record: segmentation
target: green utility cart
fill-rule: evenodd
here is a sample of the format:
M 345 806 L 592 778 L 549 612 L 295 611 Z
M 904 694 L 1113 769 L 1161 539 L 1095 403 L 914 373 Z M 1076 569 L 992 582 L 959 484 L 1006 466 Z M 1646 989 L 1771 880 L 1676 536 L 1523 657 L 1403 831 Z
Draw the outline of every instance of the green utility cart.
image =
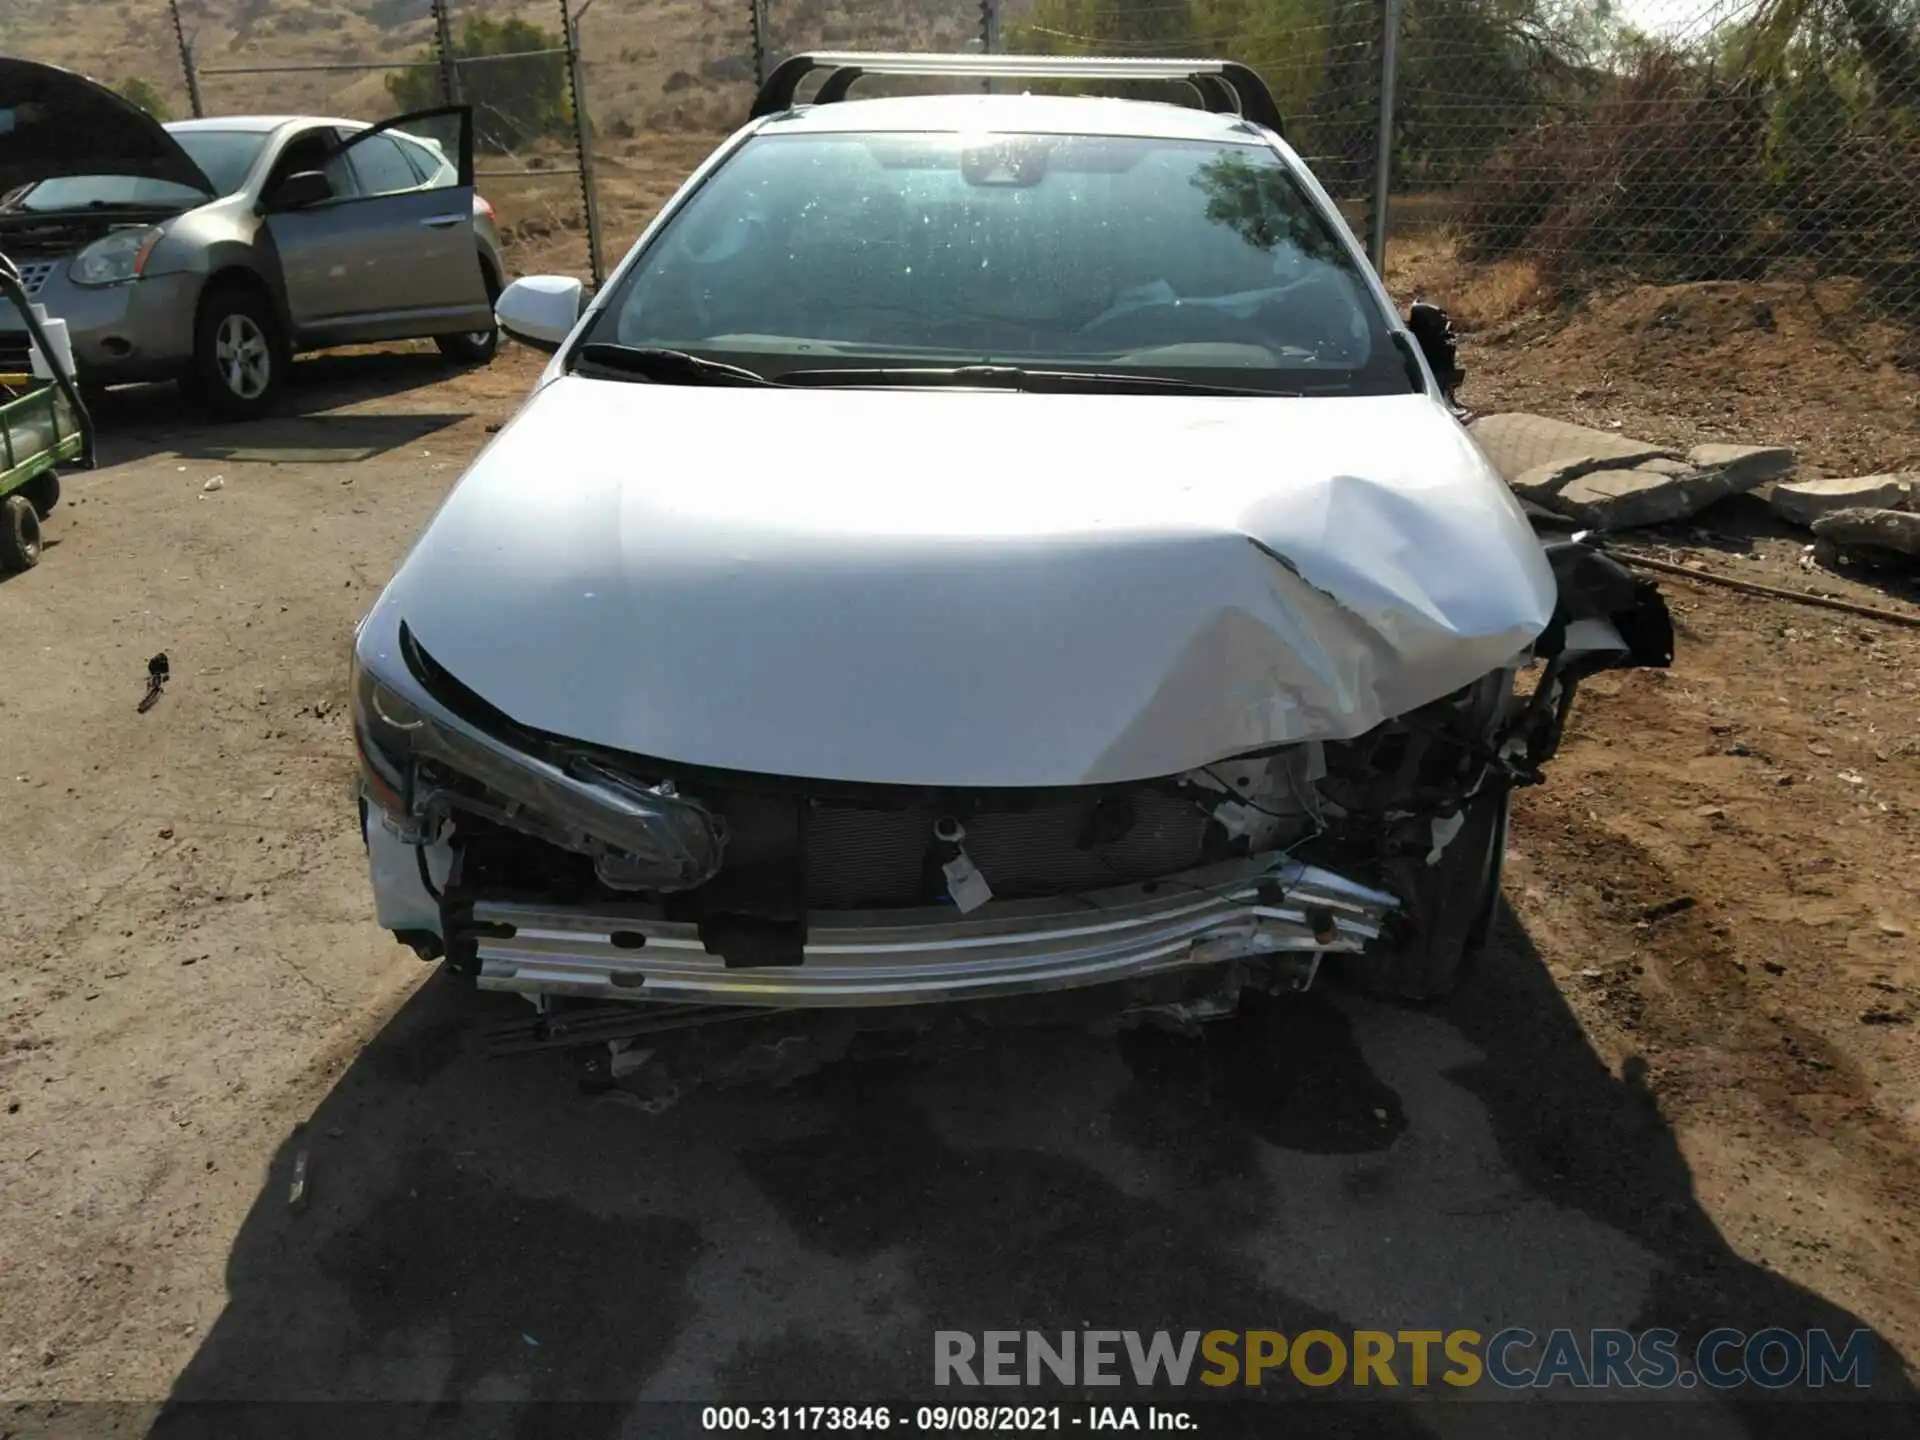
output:
M 58 467 L 65 464 L 93 465 L 92 423 L 71 376 L 60 372 L 51 380 L 36 379 L 23 356 L 19 361 L 23 373 L 14 373 L 14 358 L 0 354 L 0 571 L 25 570 L 39 562 L 41 523 L 60 498 Z M 18 310 L 33 344 L 47 357 L 54 353 L 26 295 L 17 269 L 0 253 L 0 298 Z M 59 372 L 57 362 L 46 367 Z

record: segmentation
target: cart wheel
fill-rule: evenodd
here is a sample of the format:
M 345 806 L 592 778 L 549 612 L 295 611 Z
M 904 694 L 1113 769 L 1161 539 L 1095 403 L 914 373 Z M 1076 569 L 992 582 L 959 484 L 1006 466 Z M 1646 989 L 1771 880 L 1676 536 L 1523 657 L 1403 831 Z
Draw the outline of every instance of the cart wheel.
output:
M 18 492 L 27 498 L 39 516 L 43 520 L 58 503 L 61 495 L 60 479 L 56 472 L 49 470 L 20 486 Z
M 40 529 L 39 518 L 32 503 L 24 496 L 17 493 L 8 496 L 0 505 L 0 570 L 18 571 L 32 568 L 40 558 Z

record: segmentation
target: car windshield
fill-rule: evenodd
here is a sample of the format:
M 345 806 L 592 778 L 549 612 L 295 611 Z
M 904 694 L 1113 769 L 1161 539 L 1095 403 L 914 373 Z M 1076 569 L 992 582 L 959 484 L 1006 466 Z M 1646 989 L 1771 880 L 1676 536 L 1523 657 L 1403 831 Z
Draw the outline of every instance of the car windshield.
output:
M 774 375 L 834 367 L 993 365 L 1132 372 L 1255 389 L 1337 394 L 1406 392 L 1407 369 L 1353 258 L 1279 156 L 1265 145 L 1108 136 L 841 133 L 758 135 L 718 169 L 650 244 L 585 336 L 585 341 L 688 351 Z
M 18 191 L 8 200 L 7 209 L 46 214 L 79 210 L 125 208 L 181 209 L 205 203 L 209 197 L 197 189 L 157 179 L 122 175 L 77 175 L 44 180 Z
M 67 176 L 45 180 L 16 192 L 7 203 L 9 209 L 40 213 L 116 208 L 184 209 L 207 202 L 208 194 L 196 188 L 154 178 L 113 174 Z M 168 132 L 215 186 L 215 195 L 228 195 L 240 189 L 267 136 L 261 131 L 187 130 Z
M 220 196 L 232 194 L 241 189 L 252 166 L 265 144 L 267 133 L 258 131 L 192 129 L 170 131 L 174 139 L 207 176 Z

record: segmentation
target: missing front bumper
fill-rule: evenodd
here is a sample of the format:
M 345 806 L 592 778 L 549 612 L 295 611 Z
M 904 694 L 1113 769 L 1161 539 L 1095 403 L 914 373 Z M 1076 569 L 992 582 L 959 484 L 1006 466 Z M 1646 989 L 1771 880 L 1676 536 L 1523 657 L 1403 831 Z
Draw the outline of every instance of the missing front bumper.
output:
M 479 900 L 472 907 L 477 983 L 481 988 L 539 996 L 787 1008 L 913 1005 L 1062 990 L 1132 979 L 1180 968 L 1291 953 L 1356 953 L 1377 939 L 1396 898 L 1330 871 L 1295 861 L 1252 860 L 1216 866 L 1144 884 L 1048 900 L 996 903 L 962 918 L 949 908 L 904 911 L 815 913 L 798 967 L 739 968 L 706 951 L 694 924 L 664 919 L 645 907 L 568 908 Z

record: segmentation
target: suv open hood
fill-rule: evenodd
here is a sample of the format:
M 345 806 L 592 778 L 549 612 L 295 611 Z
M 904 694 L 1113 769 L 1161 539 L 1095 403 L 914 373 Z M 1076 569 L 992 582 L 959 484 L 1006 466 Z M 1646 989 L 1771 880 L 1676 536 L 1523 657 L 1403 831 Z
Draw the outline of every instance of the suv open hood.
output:
M 159 122 L 128 100 L 88 78 L 61 68 L 10 57 L 0 57 L 0 196 L 27 183 L 69 175 L 123 175 L 168 181 L 214 194 L 213 183 Z
M 917 785 L 1074 786 L 1170 775 L 1265 746 L 1354 736 L 1508 664 L 1549 621 L 1557 592 L 1542 549 L 1508 490 L 1461 427 L 1430 397 L 1291 399 L 679 387 L 560 377 L 534 397 L 452 491 L 361 631 L 360 655 L 377 673 L 397 666 L 400 622 L 449 675 L 523 725 L 641 755 L 762 774 Z

